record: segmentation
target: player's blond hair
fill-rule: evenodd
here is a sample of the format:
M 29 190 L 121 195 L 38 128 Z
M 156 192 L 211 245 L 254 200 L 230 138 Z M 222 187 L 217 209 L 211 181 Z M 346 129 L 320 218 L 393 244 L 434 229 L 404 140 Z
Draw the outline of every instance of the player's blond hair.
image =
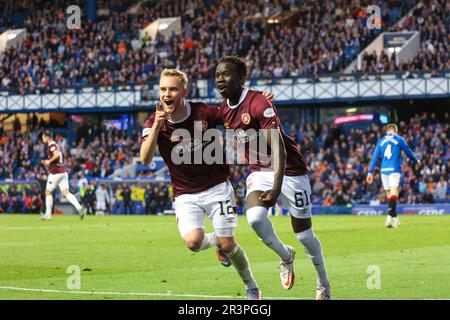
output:
M 398 127 L 397 125 L 393 123 L 390 123 L 386 125 L 386 129 L 385 129 L 387 133 L 389 130 L 393 130 L 394 132 L 398 132 Z
M 178 77 L 180 79 L 186 89 L 188 86 L 188 78 L 187 74 L 177 69 L 171 68 L 166 68 L 162 70 L 161 74 L 161 78 L 164 76 Z

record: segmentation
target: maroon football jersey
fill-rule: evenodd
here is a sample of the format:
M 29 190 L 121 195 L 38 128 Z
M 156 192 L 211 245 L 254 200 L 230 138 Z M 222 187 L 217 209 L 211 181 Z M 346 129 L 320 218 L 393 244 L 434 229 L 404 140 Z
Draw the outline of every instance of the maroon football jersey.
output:
M 255 150 L 249 147 L 251 136 L 249 129 L 258 133 L 260 129 L 274 129 L 279 128 L 282 137 L 284 141 L 287 154 L 285 173 L 288 176 L 294 176 L 305 175 L 309 170 L 304 158 L 300 151 L 300 147 L 291 137 L 286 134 L 280 121 L 276 110 L 273 104 L 264 97 L 260 92 L 248 89 L 244 89 L 238 104 L 230 107 L 228 99 L 224 99 L 219 108 L 217 117 L 218 121 L 223 124 L 226 129 L 233 129 L 238 139 L 246 143 L 245 150 L 245 155 L 247 159 L 253 159 L 249 157 Z M 261 162 L 258 157 L 257 162 L 250 162 L 250 171 L 260 171 L 264 168 L 270 168 L 267 161 Z M 267 153 L 270 157 L 270 148 L 268 147 Z M 262 152 L 256 151 L 259 157 Z
M 198 134 L 204 132 L 208 129 L 215 128 L 216 123 L 215 112 L 216 108 L 214 108 L 202 103 L 191 103 L 186 103 L 187 113 L 186 118 L 175 123 L 168 120 L 165 121 L 158 134 L 157 144 L 161 155 L 167 165 L 170 172 L 174 192 L 175 196 L 186 194 L 197 193 L 208 189 L 220 183 L 227 181 L 229 176 L 229 168 L 223 159 L 217 163 L 208 164 L 204 161 L 203 157 L 195 159 L 194 153 L 201 151 L 201 154 L 211 142 L 205 141 L 198 139 Z M 155 114 L 152 114 L 145 122 L 141 141 L 145 141 L 153 126 Z M 182 156 L 186 156 L 190 158 L 190 162 L 174 163 L 172 151 L 180 160 Z M 181 134 L 177 128 L 189 133 L 189 136 Z M 198 130 L 193 130 L 195 125 Z
M 60 151 L 60 155 L 59 159 L 53 162 L 49 165 L 49 173 L 52 174 L 56 174 L 63 173 L 67 172 L 67 170 L 63 163 L 63 153 L 60 147 L 56 142 L 52 141 L 48 146 L 48 159 L 50 159 L 54 156 L 54 152 L 57 150 Z

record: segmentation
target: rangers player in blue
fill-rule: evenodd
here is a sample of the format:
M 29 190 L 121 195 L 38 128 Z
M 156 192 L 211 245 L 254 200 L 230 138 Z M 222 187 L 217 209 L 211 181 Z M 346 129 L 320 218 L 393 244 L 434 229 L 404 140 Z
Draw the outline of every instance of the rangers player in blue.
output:
M 403 150 L 408 157 L 419 163 L 420 161 L 408 146 L 404 138 L 398 135 L 398 128 L 396 124 L 391 123 L 386 126 L 386 134 L 377 143 L 366 180 L 368 184 L 373 183 L 373 174 L 375 166 L 381 157 L 381 178 L 383 187 L 386 193 L 388 204 L 388 209 L 385 227 L 390 227 L 397 228 L 401 225 L 397 217 L 396 206 L 399 193 L 399 187 L 401 175 L 402 158 L 401 151 Z

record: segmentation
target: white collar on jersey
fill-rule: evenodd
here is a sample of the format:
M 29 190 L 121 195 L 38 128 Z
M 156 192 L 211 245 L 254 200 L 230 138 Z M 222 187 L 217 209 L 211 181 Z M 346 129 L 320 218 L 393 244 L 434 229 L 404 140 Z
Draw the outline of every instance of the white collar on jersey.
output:
M 176 124 L 181 123 L 187 120 L 189 117 L 191 113 L 191 107 L 189 102 L 185 102 L 186 110 L 186 116 L 183 118 L 179 120 L 175 121 L 168 119 L 166 120 L 169 122 L 173 124 Z
M 243 101 L 246 97 L 247 93 L 248 95 L 249 90 L 248 88 L 244 88 L 241 94 L 239 101 L 236 105 L 230 105 L 230 102 L 228 98 L 227 101 L 227 105 L 230 107 L 228 108 L 234 109 L 238 107 Z

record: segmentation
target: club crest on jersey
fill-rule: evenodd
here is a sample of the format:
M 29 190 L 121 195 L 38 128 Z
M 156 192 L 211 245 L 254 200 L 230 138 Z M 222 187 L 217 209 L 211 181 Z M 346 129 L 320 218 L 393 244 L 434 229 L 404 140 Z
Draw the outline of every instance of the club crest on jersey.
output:
M 196 130 L 199 130 L 204 131 L 208 128 L 208 124 L 207 121 L 201 120 L 203 121 L 195 121 L 194 124 Z
M 247 125 L 250 123 L 251 118 L 249 114 L 247 113 L 243 113 L 241 119 L 244 124 Z
M 266 118 L 271 118 L 275 116 L 275 112 L 273 108 L 269 108 L 265 109 L 265 110 L 263 114 Z

